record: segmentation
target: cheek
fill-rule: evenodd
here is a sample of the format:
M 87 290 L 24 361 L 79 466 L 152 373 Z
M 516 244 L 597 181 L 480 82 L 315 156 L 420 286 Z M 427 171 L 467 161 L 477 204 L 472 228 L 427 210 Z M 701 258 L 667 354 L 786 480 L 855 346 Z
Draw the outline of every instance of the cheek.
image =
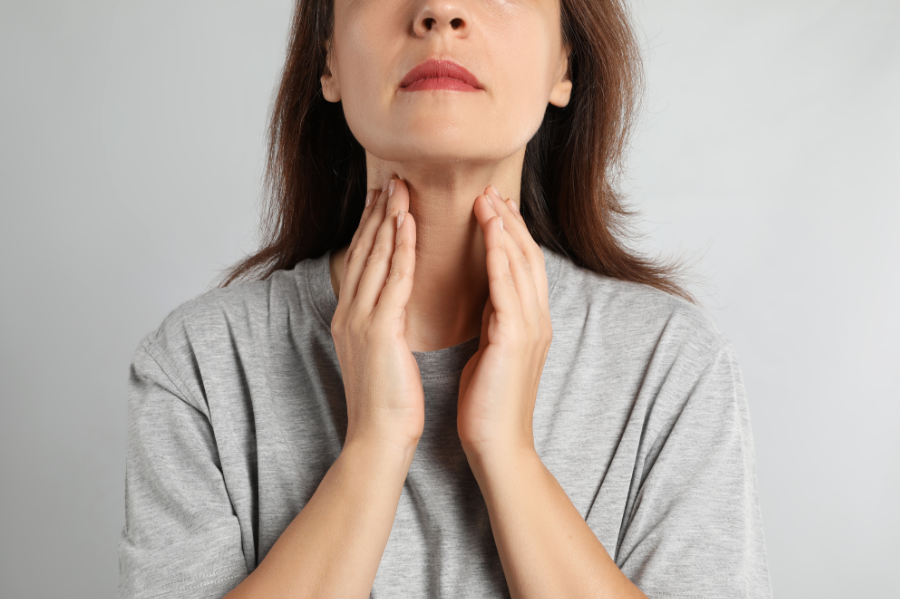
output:
M 496 66 L 493 126 L 503 128 L 508 139 L 519 147 L 525 144 L 536 132 L 542 122 L 548 103 L 551 83 L 546 69 L 537 65 L 549 65 L 549 54 L 546 43 L 536 43 L 545 33 L 535 28 L 521 27 L 505 33 L 493 53 L 492 63 Z
M 399 41 L 392 44 L 385 36 L 373 36 L 371 32 L 385 29 L 386 27 L 345 27 L 340 31 L 339 50 L 335 53 L 340 81 L 342 107 L 349 127 L 359 142 L 368 149 L 379 140 L 389 128 L 386 109 L 392 101 L 393 89 L 389 84 L 391 80 L 391 67 L 398 62 Z M 355 18 L 358 23 L 372 23 L 377 17 L 369 15 Z
M 384 97 L 387 89 L 384 84 L 388 77 L 387 69 L 392 60 L 387 51 L 384 37 L 373 37 L 372 32 L 381 28 L 376 16 L 363 13 L 354 15 L 343 23 L 335 22 L 335 70 L 337 71 L 341 89 L 341 103 L 348 122 L 353 121 L 370 121 L 372 117 L 377 115 L 376 107 Z M 369 23 L 369 27 L 361 27 L 365 23 Z

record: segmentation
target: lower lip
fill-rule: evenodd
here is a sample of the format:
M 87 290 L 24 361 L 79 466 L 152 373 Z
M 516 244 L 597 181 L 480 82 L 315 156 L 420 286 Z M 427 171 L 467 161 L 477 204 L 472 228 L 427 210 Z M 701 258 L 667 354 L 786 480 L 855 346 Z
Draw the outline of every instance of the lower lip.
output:
M 450 90 L 472 92 L 480 90 L 460 80 L 451 78 L 442 77 L 440 78 L 431 78 L 418 80 L 408 86 L 400 89 L 407 91 L 444 90 Z

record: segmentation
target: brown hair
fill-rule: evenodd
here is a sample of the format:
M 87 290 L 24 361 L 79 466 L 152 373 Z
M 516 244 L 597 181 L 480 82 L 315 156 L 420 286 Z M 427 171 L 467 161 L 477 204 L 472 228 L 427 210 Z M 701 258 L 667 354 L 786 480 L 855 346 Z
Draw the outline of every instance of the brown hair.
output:
M 573 87 L 569 104 L 562 109 L 549 104 L 539 130 L 527 144 L 522 175 L 520 202 L 522 215 L 535 241 L 567 257 L 577 265 L 609 277 L 645 284 L 689 300 L 695 301 L 675 280 L 676 265 L 653 262 L 628 249 L 623 242 L 629 238 L 626 218 L 635 213 L 624 207 L 615 186 L 643 85 L 640 55 L 622 0 L 561 0 L 562 40 L 571 48 L 569 72 Z M 266 179 L 268 193 L 262 221 L 263 241 L 261 249 L 228 270 L 222 288 L 241 278 L 266 278 L 277 270 L 292 268 L 300 261 L 349 244 L 362 214 L 367 182 L 364 150 L 353 136 L 345 120 L 341 104 L 324 100 L 319 81 L 326 67 L 326 41 L 330 39 L 333 25 L 333 0 L 298 0 L 280 87 L 272 109 Z

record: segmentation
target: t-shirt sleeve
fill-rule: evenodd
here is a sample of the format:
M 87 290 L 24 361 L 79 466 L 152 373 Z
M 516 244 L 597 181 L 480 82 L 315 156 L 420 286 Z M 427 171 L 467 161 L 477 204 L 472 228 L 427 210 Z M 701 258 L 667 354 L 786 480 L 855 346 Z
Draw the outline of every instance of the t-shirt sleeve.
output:
M 240 527 L 230 501 L 218 456 L 215 435 L 203 403 L 177 376 L 166 357 L 148 335 L 135 352 L 128 381 L 129 402 L 126 461 L 125 520 L 118 547 L 120 572 L 118 594 L 120 598 L 149 599 L 153 597 L 182 598 L 221 598 L 246 577 L 247 569 L 242 549 Z
M 772 597 L 757 489 L 755 454 L 746 396 L 740 370 L 731 345 L 725 341 L 705 367 L 687 366 L 675 362 L 660 390 L 653 416 L 647 422 L 648 443 L 643 461 L 635 472 L 643 478 L 624 528 L 616 559 L 623 572 L 650 598 L 735 599 Z

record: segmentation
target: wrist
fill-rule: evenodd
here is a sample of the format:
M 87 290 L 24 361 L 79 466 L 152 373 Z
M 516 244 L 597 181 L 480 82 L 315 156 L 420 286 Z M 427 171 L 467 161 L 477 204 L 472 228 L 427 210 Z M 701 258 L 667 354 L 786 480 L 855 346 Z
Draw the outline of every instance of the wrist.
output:
M 513 473 L 520 472 L 525 468 L 532 466 L 536 462 L 541 462 L 533 445 L 493 445 L 495 446 L 463 447 L 470 467 L 480 485 L 485 484 L 489 478 L 495 480 Z
M 348 455 L 352 459 L 364 459 L 371 460 L 377 463 L 394 463 L 405 464 L 407 469 L 411 462 L 418 444 L 418 439 L 393 439 L 377 436 L 355 436 L 346 440 L 342 450 L 342 455 Z

